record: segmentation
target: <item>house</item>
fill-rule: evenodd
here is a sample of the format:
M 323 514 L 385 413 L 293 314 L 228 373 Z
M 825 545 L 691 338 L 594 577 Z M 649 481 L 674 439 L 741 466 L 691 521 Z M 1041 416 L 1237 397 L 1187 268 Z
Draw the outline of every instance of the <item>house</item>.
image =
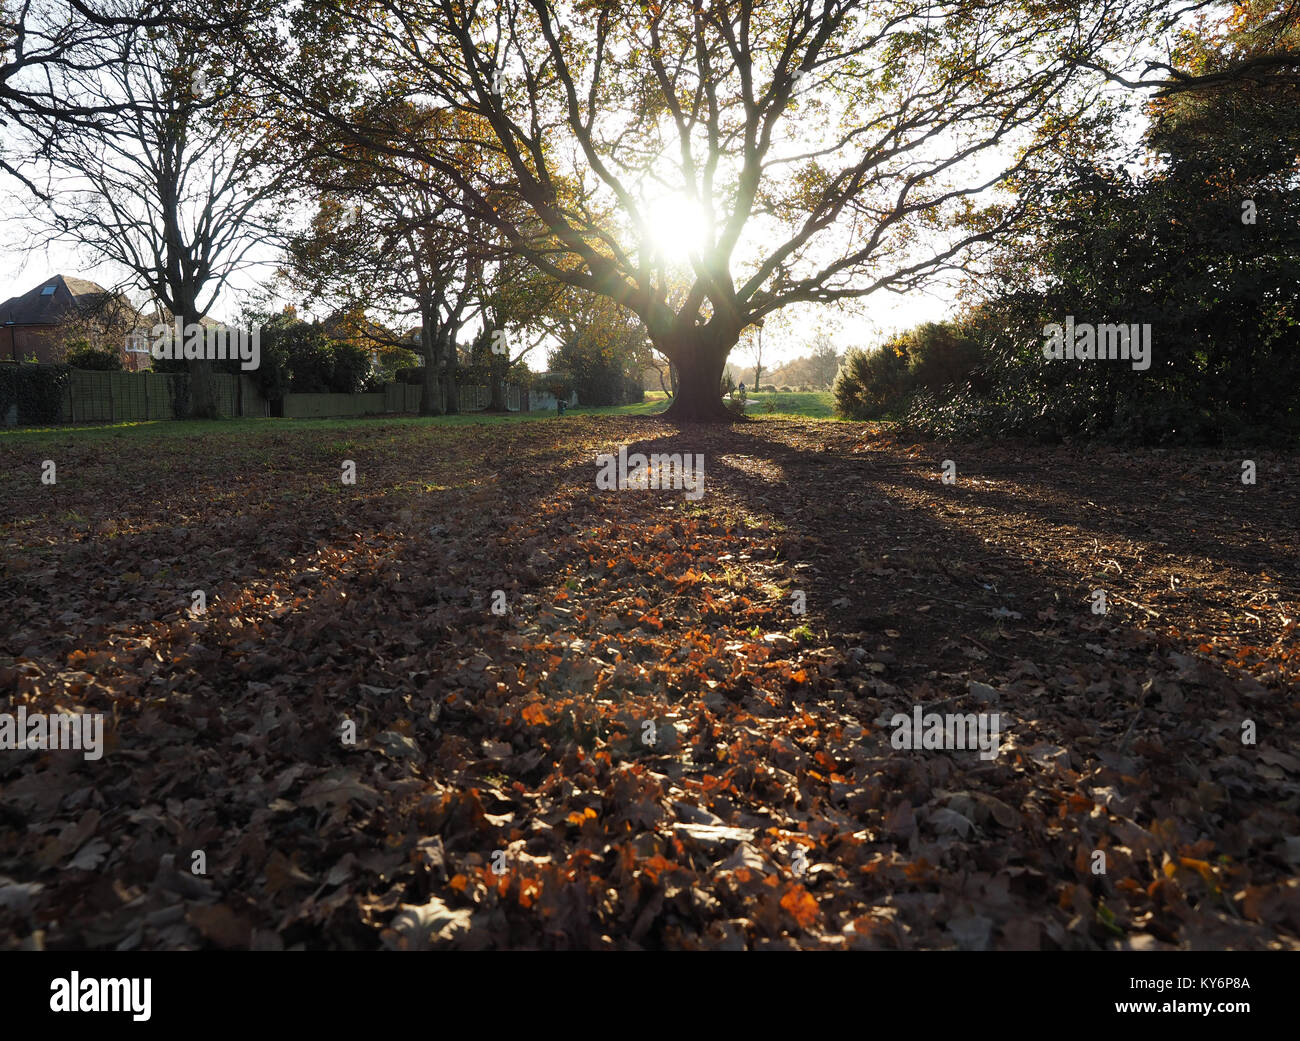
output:
M 29 291 L 0 303 L 0 360 L 21 362 L 33 359 L 45 363 L 61 361 L 70 342 L 83 338 L 96 348 L 116 347 L 122 355 L 124 365 L 131 369 L 147 367 L 147 357 L 141 362 L 141 354 L 127 351 L 140 316 L 123 295 L 108 290 L 94 282 L 70 276 L 56 275 Z

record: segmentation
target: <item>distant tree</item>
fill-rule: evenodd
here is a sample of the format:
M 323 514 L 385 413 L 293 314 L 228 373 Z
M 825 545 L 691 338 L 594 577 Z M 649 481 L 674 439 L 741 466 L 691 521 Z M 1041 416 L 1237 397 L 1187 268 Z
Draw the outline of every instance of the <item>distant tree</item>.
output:
M 92 35 L 76 43 L 76 60 L 49 68 L 51 90 L 67 98 L 120 98 L 123 105 L 66 128 L 58 108 L 25 121 L 26 141 L 38 144 L 43 163 L 42 200 L 30 212 L 53 239 L 80 245 L 93 257 L 127 269 L 140 287 L 188 326 L 204 319 L 233 274 L 257 261 L 256 253 L 275 237 L 288 173 L 275 127 L 266 118 L 267 99 L 240 67 L 212 49 L 203 34 L 175 23 L 119 34 Z M 218 413 L 210 362 L 190 362 L 190 415 L 214 419 Z M 124 17 L 148 15 L 154 8 L 144 2 L 120 7 Z M 203 7 L 195 0 L 171 7 L 176 20 Z
M 641 367 L 644 354 L 644 331 L 637 316 L 621 308 L 609 298 L 575 291 L 569 294 L 569 307 L 550 324 L 555 333 L 561 340 L 560 346 L 549 355 L 548 368 L 567 372 L 582 404 L 611 405 L 625 403 L 628 382 Z
M 753 379 L 751 385 L 755 392 L 759 391 L 761 384 L 761 377 L 763 370 L 763 349 L 762 322 L 746 331 L 745 344 L 749 357 L 753 365 Z
M 482 318 L 485 295 L 484 269 L 492 255 L 487 229 L 456 206 L 439 169 L 382 148 L 361 147 L 345 138 L 330 137 L 328 125 L 315 124 L 322 137 L 312 143 L 308 177 L 318 194 L 317 211 L 309 228 L 290 242 L 290 276 L 299 288 L 315 298 L 327 299 L 342 309 L 381 315 L 393 327 L 419 322 L 414 346 L 424 358 L 421 413 L 459 412 L 457 339 L 473 318 Z M 390 106 L 385 116 L 395 137 L 458 134 L 454 114 L 413 105 Z
M 809 382 L 818 387 L 830 387 L 839 368 L 839 356 L 832 340 L 823 334 L 815 341 L 809 368 Z

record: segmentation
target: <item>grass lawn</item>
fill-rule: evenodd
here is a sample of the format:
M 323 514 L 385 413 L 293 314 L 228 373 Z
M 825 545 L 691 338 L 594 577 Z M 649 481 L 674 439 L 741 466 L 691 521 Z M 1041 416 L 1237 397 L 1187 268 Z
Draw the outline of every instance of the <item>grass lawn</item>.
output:
M 0 444 L 72 443 L 125 440 L 131 442 L 204 436 L 234 437 L 342 432 L 378 428 L 490 426 L 523 422 L 558 421 L 554 410 L 503 414 L 470 413 L 437 417 L 401 416 L 373 416 L 314 419 L 247 418 L 206 421 L 132 421 L 113 424 L 23 428 L 0 430 Z M 772 417 L 833 418 L 830 392 L 752 395 L 746 413 L 755 418 Z M 565 418 L 584 416 L 653 416 L 667 409 L 668 399 L 661 391 L 650 391 L 641 403 L 607 407 L 578 407 L 567 410 Z M 768 412 L 767 403 L 774 403 L 774 411 Z
M 470 427 L 546 421 L 557 422 L 555 410 L 502 414 L 477 413 L 432 417 L 403 415 L 289 419 L 279 418 L 243 418 L 215 420 L 132 421 L 110 424 L 33 427 L 0 430 L 0 444 L 30 444 L 65 440 L 69 442 L 126 440 L 143 441 L 213 435 L 231 437 L 339 432 L 377 428 Z M 565 417 L 609 415 L 653 415 L 664 410 L 667 403 L 661 394 L 656 399 L 625 406 L 568 409 Z
M 828 391 L 816 392 L 765 392 L 747 394 L 747 414 L 761 416 L 767 414 L 817 419 L 834 419 L 833 404 L 833 395 Z

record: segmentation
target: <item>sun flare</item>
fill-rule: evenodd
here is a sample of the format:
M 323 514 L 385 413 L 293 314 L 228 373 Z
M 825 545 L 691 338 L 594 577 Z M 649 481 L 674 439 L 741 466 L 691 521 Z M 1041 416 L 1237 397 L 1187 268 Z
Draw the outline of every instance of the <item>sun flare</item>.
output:
M 644 209 L 646 224 L 644 240 L 654 253 L 671 263 L 686 262 L 692 252 L 700 253 L 706 244 L 708 224 L 704 209 L 692 200 L 682 195 L 670 195 L 648 204 Z

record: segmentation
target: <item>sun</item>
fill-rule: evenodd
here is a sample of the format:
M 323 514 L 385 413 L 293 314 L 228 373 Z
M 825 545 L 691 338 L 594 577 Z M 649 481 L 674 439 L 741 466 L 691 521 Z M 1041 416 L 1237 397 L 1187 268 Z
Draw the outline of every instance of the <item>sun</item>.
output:
M 703 207 L 684 195 L 672 194 L 646 204 L 643 208 L 646 224 L 643 242 L 656 254 L 671 264 L 686 263 L 692 252 L 699 253 L 705 249 L 708 236 L 708 220 Z

